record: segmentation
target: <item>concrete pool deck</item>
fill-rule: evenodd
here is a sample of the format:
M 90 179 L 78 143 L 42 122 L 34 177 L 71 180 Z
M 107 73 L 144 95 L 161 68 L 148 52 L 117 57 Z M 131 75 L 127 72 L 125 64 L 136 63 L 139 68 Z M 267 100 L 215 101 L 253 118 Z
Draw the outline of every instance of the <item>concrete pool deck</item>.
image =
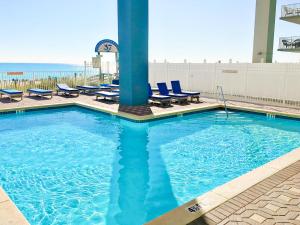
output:
M 297 162 L 281 170 L 257 184 L 248 189 L 242 193 L 232 198 L 187 225 L 202 225 L 207 224 L 212 225 L 221 224 L 219 225 L 230 224 L 300 224 L 300 161 Z
M 274 224 L 273 220 L 282 224 L 300 224 L 300 200 L 298 204 L 293 206 L 291 204 L 295 196 L 300 199 L 300 148 L 289 153 L 217 188 L 167 213 L 148 223 L 149 225 L 184 224 L 195 225 L 202 224 Z M 203 103 L 195 103 L 187 105 L 174 105 L 169 108 L 164 108 L 153 106 L 150 107 L 154 115 L 148 116 L 135 116 L 122 113 L 118 113 L 118 104 L 96 101 L 94 96 L 81 95 L 77 98 L 73 98 L 58 96 L 54 96 L 53 99 L 30 98 L 26 96 L 23 101 L 18 102 L 14 101 L 10 103 L 7 99 L 0 100 L 0 112 L 17 112 L 31 109 L 56 107 L 77 105 L 133 120 L 140 121 L 184 114 L 184 113 L 195 112 L 223 107 L 222 105 L 213 99 L 202 98 Z M 262 105 L 239 102 L 227 101 L 228 108 L 233 109 L 276 115 L 285 116 L 293 118 L 300 118 L 300 110 L 289 108 Z M 15 224 L 19 225 L 30 224 L 9 198 L 5 192 L 0 188 L 0 224 Z M 275 196 L 274 199 L 262 200 L 271 196 Z M 188 211 L 187 208 L 195 210 L 193 213 Z M 275 194 L 271 195 L 271 193 L 282 193 L 279 195 Z M 283 208 L 287 214 L 283 215 Z M 272 209 L 276 211 L 271 213 Z

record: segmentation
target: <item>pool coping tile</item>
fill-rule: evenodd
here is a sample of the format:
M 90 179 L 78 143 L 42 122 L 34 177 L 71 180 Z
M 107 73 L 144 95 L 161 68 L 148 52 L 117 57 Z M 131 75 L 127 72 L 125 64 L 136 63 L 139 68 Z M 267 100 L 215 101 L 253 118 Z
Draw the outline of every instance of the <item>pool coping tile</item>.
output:
M 3 225 L 29 225 L 29 223 L 22 213 L 16 206 L 13 202 L 1 187 L 0 188 L 0 224 Z
M 14 204 L 11 200 L 6 200 L 8 201 L 2 202 L 0 204 L 0 221 L 1 225 L 29 225 L 29 223 L 23 215 Z

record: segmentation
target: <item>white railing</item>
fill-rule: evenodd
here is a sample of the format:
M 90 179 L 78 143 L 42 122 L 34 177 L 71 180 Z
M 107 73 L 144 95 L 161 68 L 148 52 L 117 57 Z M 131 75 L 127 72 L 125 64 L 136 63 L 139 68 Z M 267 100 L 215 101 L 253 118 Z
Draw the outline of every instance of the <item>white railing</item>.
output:
M 291 4 L 287 5 L 283 5 L 281 9 L 281 17 L 283 18 L 285 17 L 300 16 L 300 4 Z
M 44 71 L 32 72 L 0 72 L 0 89 L 7 88 L 12 88 L 20 90 L 25 91 L 29 88 L 55 89 L 57 83 L 65 83 L 73 87 L 77 85 L 81 85 L 85 84 L 92 85 L 98 85 L 101 83 L 105 83 L 109 82 L 113 79 L 113 75 L 109 74 L 103 74 L 100 76 L 98 70 L 87 70 L 83 71 L 50 71 L 42 72 Z
M 228 100 L 234 100 L 255 103 L 259 103 L 271 105 L 279 105 L 293 107 L 300 107 L 300 64 L 262 64 L 232 63 L 225 64 L 219 63 L 215 64 L 205 63 L 150 63 L 149 79 L 152 86 L 156 86 L 156 82 L 166 82 L 169 86 L 171 80 L 180 80 L 183 89 L 201 92 L 202 96 L 213 97 L 217 94 L 216 86 L 223 86 L 225 98 Z
M 290 50 L 288 49 L 296 50 L 300 51 L 300 38 L 299 36 L 296 36 L 292 37 L 283 37 L 279 39 L 279 50 Z

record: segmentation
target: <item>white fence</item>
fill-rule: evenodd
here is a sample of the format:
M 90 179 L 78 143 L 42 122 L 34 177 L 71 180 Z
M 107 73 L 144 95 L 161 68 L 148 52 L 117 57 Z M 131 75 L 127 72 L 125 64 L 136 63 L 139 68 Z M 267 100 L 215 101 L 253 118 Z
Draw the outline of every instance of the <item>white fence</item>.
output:
M 274 105 L 281 105 L 293 107 L 300 107 L 300 64 L 257 64 L 235 63 L 224 64 L 196 63 L 151 63 L 149 71 L 149 79 L 152 86 L 156 86 L 156 82 L 167 82 L 169 86 L 171 80 L 180 80 L 182 88 L 188 90 L 200 91 L 202 96 L 213 97 L 216 95 L 216 88 L 218 85 L 223 87 L 224 94 L 227 99 L 233 100 Z
M 55 89 L 57 83 L 65 83 L 73 87 L 77 85 L 89 84 L 90 85 L 98 85 L 101 83 L 109 83 L 115 76 L 111 74 L 105 74 L 99 75 L 99 70 L 87 70 L 85 71 L 48 71 L 42 72 L 44 71 L 28 72 L 0 72 L 0 89 L 5 88 L 12 88 L 20 90 L 25 91 L 29 88 Z

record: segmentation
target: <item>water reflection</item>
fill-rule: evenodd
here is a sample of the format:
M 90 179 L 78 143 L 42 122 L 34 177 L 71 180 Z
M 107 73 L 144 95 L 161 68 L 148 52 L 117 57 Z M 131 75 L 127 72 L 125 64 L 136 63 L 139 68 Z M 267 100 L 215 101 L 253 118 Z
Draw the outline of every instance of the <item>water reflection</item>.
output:
M 122 125 L 120 129 L 120 135 L 119 155 L 116 159 L 119 163 L 115 165 L 114 172 L 119 171 L 113 177 L 110 204 L 107 220 L 107 224 L 117 224 L 128 225 L 143 224 L 145 220 L 147 212 L 146 213 L 145 201 L 149 188 L 148 184 L 149 180 L 149 167 L 148 163 L 149 155 L 146 148 L 148 141 L 147 128 L 147 124 L 138 124 L 127 121 L 121 121 Z
M 106 218 L 106 223 L 110 225 L 120 224 L 121 225 L 140 225 L 176 207 L 177 203 L 173 194 L 169 177 L 160 154 L 159 143 L 149 142 L 149 138 L 151 131 L 148 123 L 134 123 L 127 121 L 120 121 L 121 125 L 119 137 L 119 150 L 115 159 L 114 170 L 111 182 L 110 199 L 109 207 Z

